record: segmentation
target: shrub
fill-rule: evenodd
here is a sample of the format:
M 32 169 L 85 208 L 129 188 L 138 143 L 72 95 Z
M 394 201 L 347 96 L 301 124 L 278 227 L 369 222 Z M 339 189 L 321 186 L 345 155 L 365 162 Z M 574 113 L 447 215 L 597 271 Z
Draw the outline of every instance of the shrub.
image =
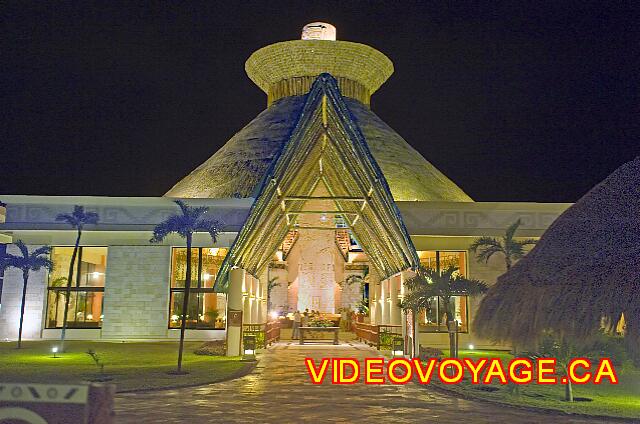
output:
M 193 352 L 197 355 L 220 356 L 224 356 L 226 354 L 224 341 L 208 341 L 204 343 Z

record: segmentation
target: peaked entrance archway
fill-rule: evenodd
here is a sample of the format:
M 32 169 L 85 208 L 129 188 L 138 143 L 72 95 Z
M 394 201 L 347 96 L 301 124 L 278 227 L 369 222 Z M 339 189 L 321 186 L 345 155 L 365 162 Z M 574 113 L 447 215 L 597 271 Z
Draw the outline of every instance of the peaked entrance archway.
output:
M 224 261 L 217 276 L 215 290 L 228 292 L 230 309 L 243 309 L 242 295 L 251 285 L 260 284 L 259 279 L 286 237 L 302 231 L 320 231 L 349 232 L 366 254 L 373 270 L 380 280 L 385 280 L 408 269 L 415 269 L 420 262 L 385 178 L 340 93 L 336 80 L 330 74 L 322 74 L 314 81 L 297 124 L 263 179 L 248 217 Z M 228 333 L 230 346 L 236 344 L 236 330 L 230 326 Z

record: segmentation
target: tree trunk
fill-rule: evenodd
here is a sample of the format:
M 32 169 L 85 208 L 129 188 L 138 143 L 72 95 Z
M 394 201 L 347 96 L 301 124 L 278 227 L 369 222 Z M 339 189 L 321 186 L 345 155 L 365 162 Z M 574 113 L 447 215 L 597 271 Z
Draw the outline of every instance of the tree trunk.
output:
M 192 235 L 190 232 L 186 237 L 186 243 L 187 247 L 186 252 L 187 257 L 186 264 L 186 273 L 185 290 L 183 300 L 182 316 L 180 332 L 180 337 L 178 358 L 177 373 L 182 373 L 182 364 L 184 341 L 186 326 L 186 322 L 191 282 L 191 253 Z
M 624 343 L 635 366 L 640 368 L 640 325 L 637 324 L 640 313 L 640 311 L 629 308 L 624 311 L 625 324 Z
M 572 387 L 571 378 L 570 380 L 569 375 L 568 368 L 565 368 L 566 372 L 566 376 L 567 382 L 565 386 L 565 401 L 569 402 L 573 402 L 574 401 Z
M 20 318 L 19 324 L 18 345 L 18 349 L 22 348 L 21 347 L 22 336 L 24 316 L 28 280 L 29 272 L 28 270 L 23 270 L 23 285 L 21 305 Z
M 447 321 L 448 332 L 449 338 L 450 353 L 449 357 L 453 358 L 457 358 L 458 356 L 457 335 L 458 327 L 456 321 Z
M 508 385 L 508 389 L 511 394 L 520 396 L 520 386 L 509 380 Z M 517 352 L 517 347 L 515 343 L 514 343 L 512 347 L 512 351 L 511 351 L 514 358 L 518 357 Z
M 450 353 L 449 357 L 454 358 L 458 357 L 457 337 L 458 327 L 457 323 L 455 320 L 453 311 L 451 309 L 451 297 L 444 297 L 442 298 L 445 308 L 445 314 L 449 339 Z
M 69 268 L 66 292 L 63 322 L 63 326 L 61 332 L 61 342 L 60 351 L 63 352 L 65 351 L 65 345 L 66 331 L 68 319 L 68 311 L 70 299 L 71 289 L 75 262 L 79 248 L 82 231 L 81 229 L 78 229 L 77 237 L 75 243 Z
M 419 357 L 420 353 L 420 342 L 419 338 L 420 334 L 418 328 L 416 311 L 412 310 L 411 313 L 412 326 L 413 330 L 411 336 L 413 353 L 412 357 Z

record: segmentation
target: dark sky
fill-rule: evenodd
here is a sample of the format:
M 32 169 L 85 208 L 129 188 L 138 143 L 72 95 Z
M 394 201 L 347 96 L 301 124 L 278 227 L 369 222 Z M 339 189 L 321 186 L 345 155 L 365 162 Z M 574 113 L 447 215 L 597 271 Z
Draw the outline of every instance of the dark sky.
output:
M 372 99 L 373 110 L 473 198 L 480 201 L 574 201 L 624 162 L 640 154 L 639 83 L 640 3 L 560 2 L 500 5 L 489 2 L 408 3 L 392 2 L 270 2 L 231 1 L 142 3 L 124 2 L 13 2 L 0 5 L 1 25 L 0 194 L 159 196 L 218 149 L 266 106 L 266 96 L 244 75 L 244 61 L 254 50 L 274 42 L 299 38 L 302 25 L 317 20 L 333 23 L 338 28 L 338 39 L 362 42 L 378 48 L 393 60 L 396 72 Z

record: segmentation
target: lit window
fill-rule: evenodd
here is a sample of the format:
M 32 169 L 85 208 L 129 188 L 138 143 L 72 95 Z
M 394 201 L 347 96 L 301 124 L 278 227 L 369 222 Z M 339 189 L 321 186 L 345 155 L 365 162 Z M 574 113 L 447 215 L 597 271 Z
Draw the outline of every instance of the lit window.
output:
M 67 290 L 70 292 L 67 319 L 67 328 L 101 328 L 103 319 L 102 313 L 107 256 L 107 247 L 90 247 L 84 246 L 79 248 L 75 262 L 74 271 L 70 287 L 68 287 L 68 271 L 74 247 L 53 247 L 51 257 L 54 264 L 54 269 L 49 275 L 46 329 L 62 328 L 63 324 Z
M 191 248 L 191 285 L 189 297 L 189 303 L 186 315 L 186 327 L 190 329 L 224 329 L 226 324 L 226 294 L 214 292 L 213 287 L 217 273 L 228 250 L 224 248 Z M 174 248 L 172 254 L 172 267 L 170 297 L 169 328 L 180 328 L 185 291 L 186 271 L 186 248 Z
M 463 276 L 467 276 L 466 265 L 466 252 L 462 251 L 418 251 L 421 264 L 429 268 L 440 271 L 453 265 L 459 268 L 459 273 Z M 448 332 L 447 326 L 446 309 L 442 298 L 431 298 L 427 308 L 419 313 L 418 318 L 419 330 L 422 332 Z M 449 309 L 458 323 L 460 332 L 468 332 L 468 296 L 454 296 L 450 298 Z

